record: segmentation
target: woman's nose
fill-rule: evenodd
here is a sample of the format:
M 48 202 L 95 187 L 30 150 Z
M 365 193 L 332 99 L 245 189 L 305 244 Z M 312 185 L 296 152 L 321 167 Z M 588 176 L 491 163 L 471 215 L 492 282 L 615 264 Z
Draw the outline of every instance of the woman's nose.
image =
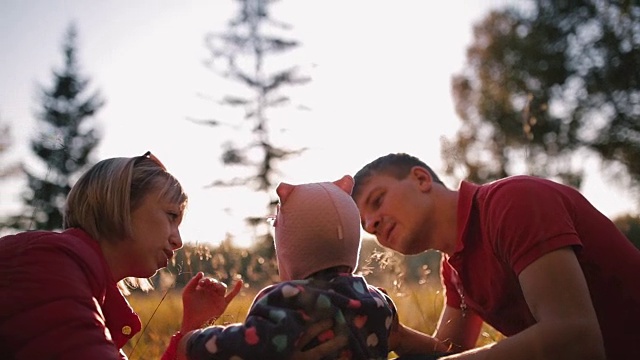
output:
M 181 248 L 182 248 L 183 244 L 180 233 L 178 229 L 176 229 L 174 233 L 171 235 L 170 239 L 170 243 L 172 246 L 173 250 L 177 250 Z

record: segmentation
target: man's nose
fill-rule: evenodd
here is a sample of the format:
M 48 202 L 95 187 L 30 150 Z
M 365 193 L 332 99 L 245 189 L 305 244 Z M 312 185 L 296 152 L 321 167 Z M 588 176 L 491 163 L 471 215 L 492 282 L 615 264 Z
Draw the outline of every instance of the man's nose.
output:
M 365 231 L 371 234 L 375 235 L 377 229 L 379 224 L 379 219 L 375 216 L 371 215 L 369 216 L 365 216 L 363 219 L 363 227 Z

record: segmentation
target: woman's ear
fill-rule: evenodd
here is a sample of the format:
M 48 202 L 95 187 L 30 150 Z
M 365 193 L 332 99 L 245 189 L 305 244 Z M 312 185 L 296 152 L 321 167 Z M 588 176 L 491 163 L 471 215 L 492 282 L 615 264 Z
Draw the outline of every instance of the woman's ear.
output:
M 412 176 L 417 183 L 420 190 L 427 192 L 431 190 L 433 183 L 433 179 L 429 171 L 422 167 L 418 166 L 414 166 L 410 171 L 410 176 Z

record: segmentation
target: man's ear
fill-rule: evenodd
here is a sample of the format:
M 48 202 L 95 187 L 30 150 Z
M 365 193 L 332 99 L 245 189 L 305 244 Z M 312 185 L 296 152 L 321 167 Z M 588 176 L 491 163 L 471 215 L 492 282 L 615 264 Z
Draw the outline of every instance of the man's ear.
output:
M 433 179 L 431 175 L 428 170 L 419 166 L 415 166 L 410 170 L 410 174 L 414 179 L 417 182 L 418 186 L 421 191 L 429 192 L 431 190 L 433 183 Z

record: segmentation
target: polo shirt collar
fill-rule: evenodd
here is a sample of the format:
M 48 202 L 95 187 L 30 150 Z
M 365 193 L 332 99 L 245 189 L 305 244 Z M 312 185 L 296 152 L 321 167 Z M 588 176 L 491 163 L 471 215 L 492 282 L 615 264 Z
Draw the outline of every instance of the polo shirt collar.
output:
M 471 211 L 474 199 L 477 192 L 481 186 L 467 181 L 462 181 L 460 185 L 457 209 L 457 230 L 458 238 L 456 247 L 452 256 L 454 256 L 462 252 L 464 248 L 464 240 L 468 227 L 469 219 L 471 215 Z

